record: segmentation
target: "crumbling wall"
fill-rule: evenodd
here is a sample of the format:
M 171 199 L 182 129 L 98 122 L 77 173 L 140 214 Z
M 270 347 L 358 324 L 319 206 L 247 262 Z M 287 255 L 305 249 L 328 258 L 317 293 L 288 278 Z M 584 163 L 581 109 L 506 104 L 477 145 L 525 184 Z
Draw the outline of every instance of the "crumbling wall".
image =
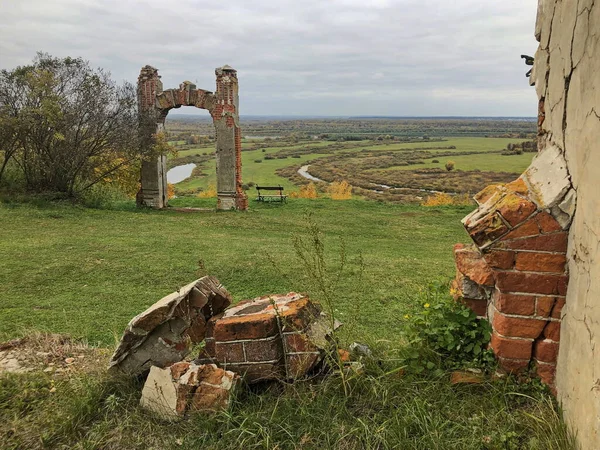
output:
M 239 102 L 237 72 L 227 65 L 216 69 L 216 93 L 196 88 L 194 84 L 188 81 L 182 83 L 178 89 L 169 89 L 164 91 L 157 69 L 150 66 L 144 66 L 138 78 L 138 108 L 140 116 L 140 130 L 142 134 L 142 145 L 147 150 L 153 145 L 152 136 L 164 130 L 164 123 L 170 110 L 184 106 L 191 106 L 208 110 L 212 117 L 216 133 L 216 162 L 218 209 L 226 210 L 235 209 L 246 210 L 249 203 L 242 187 L 241 168 L 241 131 L 239 125 Z M 158 208 L 167 206 L 166 156 L 153 154 L 147 151 L 148 156 L 142 163 L 141 174 L 141 186 L 137 196 L 137 205 Z
M 536 36 L 540 43 L 536 56 L 532 78 L 545 115 L 539 129 L 541 148 L 555 145 L 565 157 L 570 178 L 577 195 L 577 207 L 570 230 L 568 244 L 568 266 L 570 277 L 565 306 L 562 311 L 562 319 L 556 379 L 557 395 L 563 406 L 565 417 L 577 430 L 580 443 L 583 449 L 600 449 L 600 132 L 600 5 L 593 0 L 564 1 L 556 0 L 539 0 Z
M 532 369 L 557 392 L 567 420 L 576 430 L 582 449 L 600 449 L 600 347 L 600 266 L 600 7 L 592 0 L 539 0 L 535 35 L 540 43 L 530 81 L 535 87 L 539 98 L 538 143 L 539 153 L 525 173 L 512 184 L 488 187 L 477 195 L 478 209 L 462 221 L 477 247 L 470 249 L 459 245 L 455 249 L 458 275 L 453 290 L 456 297 L 490 320 L 494 331 L 491 345 L 503 368 L 510 371 Z

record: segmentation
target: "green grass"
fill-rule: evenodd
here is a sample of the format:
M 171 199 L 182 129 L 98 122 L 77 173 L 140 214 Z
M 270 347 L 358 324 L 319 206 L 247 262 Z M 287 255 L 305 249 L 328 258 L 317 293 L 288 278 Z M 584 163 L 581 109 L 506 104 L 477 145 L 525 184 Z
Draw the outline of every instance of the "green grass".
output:
M 396 149 L 400 150 L 405 149 L 456 146 L 456 149 L 450 151 L 490 151 L 506 149 L 507 144 L 519 142 L 523 140 L 511 138 L 495 138 L 473 137 L 447 137 L 442 141 L 438 141 L 411 143 L 392 143 L 381 145 L 359 147 L 371 150 L 392 150 Z M 451 150 L 442 150 L 446 152 Z
M 13 338 L 32 328 L 69 334 L 112 345 L 130 318 L 160 298 L 195 278 L 199 259 L 231 291 L 237 300 L 271 293 L 305 289 L 302 279 L 298 279 L 299 264 L 292 246 L 292 236 L 305 232 L 305 212 L 310 211 L 325 233 L 331 259 L 335 260 L 339 238 L 345 240 L 349 257 L 355 258 L 362 253 L 366 266 L 365 281 L 350 277 L 339 294 L 339 312 L 342 319 L 353 311 L 356 301 L 365 300 L 365 316 L 360 325 L 361 332 L 380 338 L 396 339 L 401 315 L 412 307 L 410 299 L 414 292 L 434 279 L 449 279 L 453 274 L 452 245 L 467 238 L 459 221 L 470 208 L 425 208 L 413 206 L 396 206 L 365 201 L 293 200 L 284 205 L 267 205 L 251 201 L 251 210 L 245 213 L 188 213 L 124 210 L 97 210 L 60 206 L 3 205 L 0 210 L 3 231 L 0 245 L 0 303 L 3 319 L 0 323 L 0 338 Z M 355 298 L 363 282 L 369 287 L 367 298 Z M 214 207 L 215 201 L 197 199 L 196 204 Z M 270 265 L 269 254 L 275 258 L 282 274 Z M 173 205 L 190 201 L 174 200 Z
M 444 168 L 447 161 L 451 161 L 455 162 L 455 170 L 471 171 L 476 170 L 487 171 L 521 173 L 528 167 L 532 159 L 536 155 L 533 153 L 524 153 L 520 155 L 513 155 L 507 156 L 496 153 L 491 153 L 487 154 L 462 155 L 454 156 L 447 156 L 436 158 L 432 158 L 426 161 L 425 164 L 418 164 L 407 166 L 397 166 L 383 170 L 413 170 L 425 168 Z M 439 163 L 433 163 L 432 159 L 437 159 Z
M 549 393 L 536 382 L 518 385 L 510 378 L 473 386 L 452 386 L 446 373 L 439 377 L 401 374 L 403 315 L 423 307 L 425 286 L 433 280 L 447 280 L 454 274 L 452 243 L 468 240 L 459 221 L 471 208 L 406 206 L 356 200 L 347 201 L 317 200 L 292 200 L 286 205 L 251 204 L 249 212 L 210 212 L 140 211 L 127 204 L 115 210 L 92 210 L 69 205 L 0 203 L 3 232 L 0 241 L 0 340 L 22 336 L 32 329 L 64 333 L 112 348 L 129 319 L 166 294 L 198 277 L 198 260 L 231 291 L 236 300 L 288 290 L 306 291 L 318 301 L 291 245 L 294 237 L 312 238 L 306 229 L 308 212 L 324 234 L 327 264 L 336 266 L 340 240 L 344 240 L 347 268 L 334 297 L 336 313 L 344 323 L 342 341 L 357 340 L 371 344 L 377 361 L 368 362 L 364 374 L 349 377 L 344 388 L 341 378 L 335 375 L 289 384 L 276 384 L 241 391 L 229 411 L 212 416 L 193 416 L 179 423 L 166 423 L 139 409 L 140 381 L 109 378 L 103 371 L 55 379 L 48 373 L 0 376 L 0 448 L 144 449 L 148 448 L 269 449 L 498 449 L 575 449 L 574 444 Z M 213 200 L 177 199 L 171 203 L 209 207 Z

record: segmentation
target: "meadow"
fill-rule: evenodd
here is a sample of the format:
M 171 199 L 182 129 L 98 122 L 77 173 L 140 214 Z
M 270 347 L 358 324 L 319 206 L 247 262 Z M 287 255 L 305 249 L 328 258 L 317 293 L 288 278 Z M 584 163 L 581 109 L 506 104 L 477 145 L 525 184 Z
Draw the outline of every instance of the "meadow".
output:
M 197 206 L 197 211 L 137 209 L 132 199 L 105 201 L 100 209 L 69 202 L 0 192 L 0 315 L 0 342 L 22 338 L 36 363 L 30 372 L 0 375 L 0 449 L 165 449 L 372 449 L 575 450 L 574 438 L 560 418 L 560 410 L 548 388 L 526 374 L 520 377 L 494 375 L 494 361 L 477 365 L 474 360 L 454 360 L 440 349 L 418 344 L 412 331 L 417 318 L 453 307 L 475 327 L 476 319 L 449 297 L 449 282 L 455 273 L 452 244 L 470 241 L 459 220 L 472 210 L 472 205 L 424 207 L 420 205 L 427 181 L 411 176 L 411 194 L 382 195 L 368 188 L 372 180 L 392 182 L 420 170 L 438 170 L 451 158 L 457 167 L 446 176 L 432 175 L 443 181 L 442 188 L 516 178 L 534 154 L 501 155 L 508 144 L 522 141 L 532 127 L 529 122 L 402 120 L 360 120 L 250 121 L 243 144 L 243 179 L 251 201 L 248 212 L 215 212 L 216 199 L 196 196 L 215 184 L 214 148 L 207 119 L 200 123 L 183 120 L 171 124 L 170 139 L 177 152 L 169 158 L 169 167 L 192 162 L 198 164 L 191 177 L 175 186 L 176 197 L 169 201 L 170 207 Z M 297 249 L 315 252 L 321 241 L 324 245 L 325 280 L 335 316 L 344 323 L 337 337 L 341 348 L 357 341 L 369 345 L 373 354 L 358 371 L 331 370 L 294 383 L 284 381 L 241 389 L 228 410 L 212 415 L 195 414 L 177 423 L 165 422 L 138 407 L 143 379 L 129 379 L 106 373 L 107 360 L 130 319 L 164 296 L 204 274 L 215 275 L 238 301 L 272 293 L 304 292 L 317 302 L 326 300 Z M 307 181 L 296 172 L 304 164 L 326 181 L 346 179 L 354 184 L 354 198 L 337 202 L 323 193 L 327 183 L 317 183 L 320 191 L 316 199 L 291 198 L 285 204 L 266 204 L 254 201 L 253 184 L 283 185 L 286 193 L 297 192 Z M 467 367 L 484 371 L 475 384 L 451 384 L 451 371 Z M 0 345 L 0 352 L 12 348 L 10 342 Z M 201 139 L 191 139 L 200 129 Z

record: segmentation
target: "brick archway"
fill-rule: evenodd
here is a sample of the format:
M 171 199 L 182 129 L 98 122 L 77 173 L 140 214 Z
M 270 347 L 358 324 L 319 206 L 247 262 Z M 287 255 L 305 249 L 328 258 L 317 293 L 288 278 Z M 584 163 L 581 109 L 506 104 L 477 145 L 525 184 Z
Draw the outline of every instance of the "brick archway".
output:
M 183 106 L 192 106 L 206 110 L 211 114 L 216 134 L 217 209 L 225 210 L 236 209 L 243 210 L 247 209 L 247 198 L 242 188 L 241 171 L 241 132 L 239 124 L 239 103 L 237 71 L 227 65 L 215 70 L 216 78 L 216 93 L 201 89 L 197 89 L 195 85 L 186 81 L 177 89 L 164 90 L 157 68 L 148 65 L 143 67 L 138 78 L 138 103 L 143 145 L 152 146 L 152 137 L 155 133 L 163 131 L 166 118 L 171 109 Z M 166 156 L 160 155 L 143 161 L 141 169 L 141 187 L 137 197 L 137 206 L 147 206 L 155 208 L 162 208 L 167 206 Z

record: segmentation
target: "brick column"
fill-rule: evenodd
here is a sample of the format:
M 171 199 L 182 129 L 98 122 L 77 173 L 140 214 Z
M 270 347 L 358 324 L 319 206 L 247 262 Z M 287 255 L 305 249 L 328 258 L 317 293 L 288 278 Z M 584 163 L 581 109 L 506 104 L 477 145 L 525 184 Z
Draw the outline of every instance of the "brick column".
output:
M 166 114 L 161 114 L 161 110 L 156 107 L 156 96 L 161 93 L 163 87 L 157 69 L 148 65 L 142 68 L 139 76 L 137 92 L 138 98 L 138 109 L 140 120 L 140 133 L 142 133 L 142 144 L 144 153 L 149 154 L 153 143 L 153 135 L 162 130 Z M 166 166 L 166 156 L 162 155 L 146 156 L 142 163 L 140 181 L 141 185 L 136 198 L 137 206 L 147 206 L 155 208 L 162 208 L 167 206 L 168 197 L 167 193 Z
M 493 329 L 491 346 L 501 366 L 508 371 L 524 370 L 534 363 L 538 374 L 546 384 L 553 385 L 560 335 L 561 310 L 564 305 L 568 279 L 566 260 L 568 232 L 574 208 L 574 192 L 562 153 L 555 147 L 549 147 L 539 154 L 524 174 L 513 183 L 489 186 L 474 197 L 479 207 L 462 221 L 475 246 L 469 249 L 461 245 L 454 247 L 458 274 L 453 286 L 453 293 L 472 307 L 479 316 L 489 318 Z
M 235 209 L 246 210 L 248 203 L 247 197 L 242 189 L 241 168 L 241 131 L 239 125 L 239 102 L 237 72 L 229 66 L 224 66 L 215 70 L 216 78 L 216 84 L 215 103 L 211 113 L 216 132 L 217 183 L 218 209 L 225 210 Z

